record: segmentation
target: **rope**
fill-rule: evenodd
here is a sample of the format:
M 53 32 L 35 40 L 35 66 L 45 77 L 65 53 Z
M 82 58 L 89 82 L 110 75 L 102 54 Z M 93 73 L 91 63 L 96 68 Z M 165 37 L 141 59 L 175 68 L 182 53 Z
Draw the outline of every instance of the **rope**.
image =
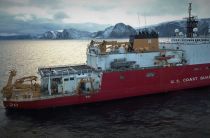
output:
M 0 97 L 0 103 L 2 103 L 3 99 L 1 92 L 0 95 L 1 99 Z M 0 109 L 5 109 L 5 107 L 4 106 L 0 104 Z

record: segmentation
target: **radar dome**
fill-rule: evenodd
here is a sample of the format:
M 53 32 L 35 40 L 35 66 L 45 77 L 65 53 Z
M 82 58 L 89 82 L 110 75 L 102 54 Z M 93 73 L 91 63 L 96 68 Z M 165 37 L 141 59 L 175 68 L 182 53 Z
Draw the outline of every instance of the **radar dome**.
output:
M 175 33 L 178 33 L 179 31 L 179 29 L 175 29 Z
M 193 32 L 198 32 L 198 28 L 193 28 Z
M 183 32 L 179 32 L 179 36 L 183 36 L 184 35 Z

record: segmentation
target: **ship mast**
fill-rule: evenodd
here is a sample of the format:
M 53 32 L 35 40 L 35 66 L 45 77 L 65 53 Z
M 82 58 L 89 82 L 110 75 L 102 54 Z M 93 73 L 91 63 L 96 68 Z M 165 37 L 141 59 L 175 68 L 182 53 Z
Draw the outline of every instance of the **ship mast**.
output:
M 192 4 L 193 3 L 189 3 L 188 14 L 189 12 L 189 19 L 191 16 Z
M 196 20 L 196 16 L 192 16 L 191 13 L 192 7 L 192 3 L 189 3 L 188 11 L 189 15 L 189 17 L 187 19 L 187 28 L 186 26 L 187 30 L 187 36 L 188 38 L 192 38 L 193 36 L 193 30 L 195 27 L 196 29 L 198 25 L 198 21 Z

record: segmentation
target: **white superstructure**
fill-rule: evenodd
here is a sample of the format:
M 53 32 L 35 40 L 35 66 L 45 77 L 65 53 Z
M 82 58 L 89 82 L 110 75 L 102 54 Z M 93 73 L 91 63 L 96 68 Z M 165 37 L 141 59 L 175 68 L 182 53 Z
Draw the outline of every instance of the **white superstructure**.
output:
M 177 37 L 179 38 L 173 38 L 168 42 L 164 42 L 160 43 L 160 49 L 166 49 L 183 50 L 184 52 L 184 57 L 189 65 L 196 64 L 202 64 L 209 63 L 210 61 L 210 38 L 204 37 L 206 38 L 199 37 L 187 38 L 185 37 L 181 38 Z
M 124 46 L 124 47 L 121 46 L 116 42 L 111 45 L 106 45 L 105 51 L 103 52 L 101 51 L 101 47 L 103 44 L 108 42 L 104 41 L 99 44 L 97 41 L 95 45 L 93 41 L 89 46 L 87 52 L 87 65 L 88 65 L 96 69 L 105 70 L 110 70 L 117 67 L 116 63 L 117 64 L 121 64 L 121 66 L 119 65 L 119 69 L 120 67 L 129 68 L 148 68 L 153 67 L 166 65 L 166 64 L 157 64 L 158 57 L 166 57 L 167 62 L 167 65 L 171 64 L 171 65 L 178 64 L 182 64 L 184 53 L 183 55 L 183 50 L 171 49 L 160 49 L 152 51 L 141 51 L 143 52 L 136 51 L 132 51 L 132 52 L 128 51 L 128 47 Z M 111 50 L 106 47 L 111 47 L 112 49 Z

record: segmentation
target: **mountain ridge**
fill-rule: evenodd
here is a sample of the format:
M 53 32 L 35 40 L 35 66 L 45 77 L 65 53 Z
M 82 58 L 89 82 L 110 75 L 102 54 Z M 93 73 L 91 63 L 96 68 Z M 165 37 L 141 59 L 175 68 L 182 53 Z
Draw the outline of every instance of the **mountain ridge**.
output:
M 26 34 L 20 35 L 4 36 L 0 36 L 0 39 L 59 39 L 88 39 L 92 38 L 99 39 L 103 39 L 118 38 L 116 39 L 123 38 L 129 38 L 130 35 L 134 35 L 135 34 L 139 31 L 141 31 L 146 28 L 146 29 L 150 29 L 154 30 L 159 33 L 160 38 L 161 37 L 169 37 L 174 35 L 174 30 L 178 28 L 181 32 L 186 33 L 186 27 L 185 29 L 186 24 L 186 20 L 178 20 L 174 21 L 171 21 L 145 27 L 144 28 L 136 29 L 129 25 L 127 25 L 123 23 L 118 23 L 113 26 L 106 27 L 104 30 L 93 32 L 86 31 L 78 29 L 72 28 L 65 29 L 61 30 L 50 30 L 38 35 Z M 208 32 L 210 25 L 210 18 L 204 18 L 197 21 L 199 21 L 198 26 L 198 34 L 203 35 L 208 34 Z

